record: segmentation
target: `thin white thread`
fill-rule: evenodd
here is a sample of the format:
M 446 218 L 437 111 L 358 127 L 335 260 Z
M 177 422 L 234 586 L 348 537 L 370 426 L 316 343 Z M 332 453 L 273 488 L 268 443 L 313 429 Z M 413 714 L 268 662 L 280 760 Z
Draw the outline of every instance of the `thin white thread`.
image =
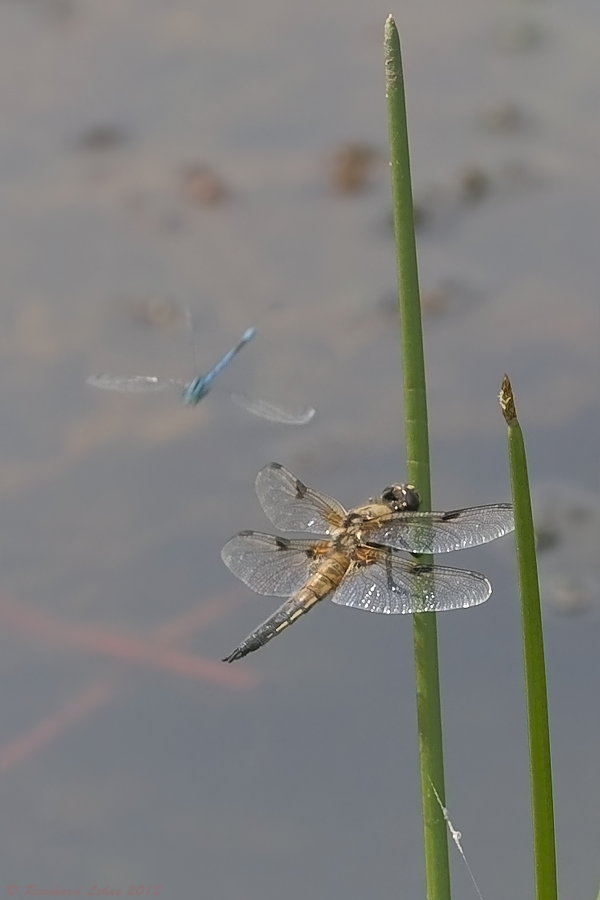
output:
M 448 810 L 442 803 L 439 795 L 430 777 L 429 779 L 430 783 L 447 825 L 452 838 L 458 849 L 463 859 L 465 865 L 478 895 L 479 900 L 483 900 L 483 898 L 470 866 L 463 850 L 460 841 L 462 836 L 461 832 L 455 829 L 449 817 Z

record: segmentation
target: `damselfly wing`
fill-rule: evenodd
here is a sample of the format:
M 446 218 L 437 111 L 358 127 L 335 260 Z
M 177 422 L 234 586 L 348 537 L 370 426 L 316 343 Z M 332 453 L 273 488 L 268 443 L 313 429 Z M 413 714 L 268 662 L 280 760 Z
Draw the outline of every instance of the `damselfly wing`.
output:
M 198 375 L 189 382 L 177 379 L 162 379 L 152 376 L 115 377 L 108 375 L 91 376 L 87 378 L 87 383 L 95 387 L 108 390 L 137 393 L 159 391 L 175 386 L 180 389 L 182 402 L 188 406 L 196 406 L 210 391 L 216 378 L 246 344 L 255 337 L 256 331 L 255 327 L 249 327 L 243 334 L 238 342 L 206 373 Z M 255 415 L 281 424 L 307 424 L 313 417 L 316 411 L 310 407 L 299 407 L 295 408 L 284 406 L 259 398 L 255 398 L 243 393 L 231 393 L 230 397 L 238 405 Z

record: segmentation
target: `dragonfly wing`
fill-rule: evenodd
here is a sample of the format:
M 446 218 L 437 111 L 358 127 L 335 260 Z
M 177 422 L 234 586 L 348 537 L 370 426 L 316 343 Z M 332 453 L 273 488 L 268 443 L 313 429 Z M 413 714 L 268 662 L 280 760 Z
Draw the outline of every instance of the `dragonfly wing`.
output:
M 407 614 L 465 608 L 483 603 L 492 593 L 491 583 L 480 573 L 450 567 L 422 565 L 400 557 L 393 549 L 384 547 L 373 551 L 370 557 L 372 561 L 362 565 L 354 561 L 331 598 L 338 604 L 384 614 Z
M 103 389 L 124 392 L 144 392 L 161 391 L 171 386 L 180 384 L 180 382 L 164 379 L 160 379 L 152 376 L 115 377 L 108 375 L 99 375 L 97 376 L 91 376 L 86 379 L 86 383 L 92 386 Z
M 272 596 L 289 597 L 298 591 L 318 566 L 325 550 L 330 546 L 329 542 L 318 542 L 307 540 L 290 540 L 272 535 L 251 531 L 240 533 L 227 542 L 221 553 L 222 559 L 231 571 L 255 592 Z
M 514 512 L 511 504 L 498 504 L 489 506 L 475 507 L 445 512 L 406 512 L 392 513 L 387 517 L 383 517 L 366 524 L 364 531 L 366 540 L 409 552 L 420 554 L 448 552 L 475 546 L 494 540 L 514 530 Z
M 297 532 L 304 531 L 325 535 L 342 525 L 346 516 L 346 510 L 336 500 L 309 488 L 281 465 L 273 462 L 262 468 L 255 479 L 255 487 L 258 498 L 265 513 L 272 523 L 280 530 Z
M 315 414 L 315 409 L 311 407 L 294 407 L 282 406 L 263 399 L 250 397 L 249 395 L 237 393 L 230 393 L 231 398 L 235 403 L 254 415 L 277 423 L 302 425 L 311 421 Z

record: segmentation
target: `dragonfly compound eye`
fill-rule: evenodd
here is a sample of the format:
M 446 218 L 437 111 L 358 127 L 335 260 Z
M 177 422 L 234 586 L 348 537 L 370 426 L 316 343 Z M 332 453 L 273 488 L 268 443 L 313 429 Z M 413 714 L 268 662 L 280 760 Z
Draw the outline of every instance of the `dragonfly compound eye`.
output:
M 394 511 L 417 511 L 420 504 L 420 498 L 416 489 L 411 484 L 393 484 L 385 489 L 381 495 L 383 501 L 390 504 Z

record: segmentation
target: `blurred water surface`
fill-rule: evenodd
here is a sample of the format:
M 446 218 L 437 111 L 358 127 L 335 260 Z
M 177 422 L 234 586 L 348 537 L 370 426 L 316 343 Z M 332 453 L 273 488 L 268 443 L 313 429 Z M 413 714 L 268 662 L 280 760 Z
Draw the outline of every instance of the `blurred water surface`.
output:
M 5 884 L 118 889 L 162 885 L 162 896 L 215 898 L 417 896 L 423 889 L 410 623 L 324 605 L 287 634 L 234 668 L 216 662 L 277 604 L 241 588 L 219 560 L 222 544 L 240 528 L 269 529 L 252 490 L 255 473 L 269 460 L 280 461 L 308 483 L 352 507 L 404 475 L 396 318 L 389 301 L 395 286 L 381 41 L 387 5 L 267 2 L 4 0 L 0 6 L 0 353 L 1 641 L 0 770 L 3 774 L 0 867 Z M 395 10 L 403 41 L 424 301 L 435 507 L 443 509 L 509 499 L 504 425 L 495 399 L 505 370 L 511 376 L 527 441 L 532 480 L 598 496 L 598 297 L 600 14 L 591 2 L 489 5 L 412 1 Z M 488 574 L 496 590 L 484 607 L 439 617 L 449 808 L 485 897 L 521 895 L 531 888 L 530 839 L 518 607 L 510 539 L 447 560 Z M 590 602 L 580 616 L 547 614 L 546 629 L 561 889 L 576 900 L 597 892 L 598 643 L 600 620 L 593 540 L 579 544 L 575 564 L 593 575 Z M 175 377 L 195 373 L 181 313 L 187 304 L 195 311 L 199 364 L 208 369 L 246 327 L 257 323 L 259 335 L 223 377 L 227 386 L 319 408 L 314 422 L 302 429 L 272 425 L 209 398 L 192 411 L 166 396 L 101 395 L 85 386 L 86 375 L 102 371 Z M 454 859 L 456 890 L 470 897 L 468 876 Z

